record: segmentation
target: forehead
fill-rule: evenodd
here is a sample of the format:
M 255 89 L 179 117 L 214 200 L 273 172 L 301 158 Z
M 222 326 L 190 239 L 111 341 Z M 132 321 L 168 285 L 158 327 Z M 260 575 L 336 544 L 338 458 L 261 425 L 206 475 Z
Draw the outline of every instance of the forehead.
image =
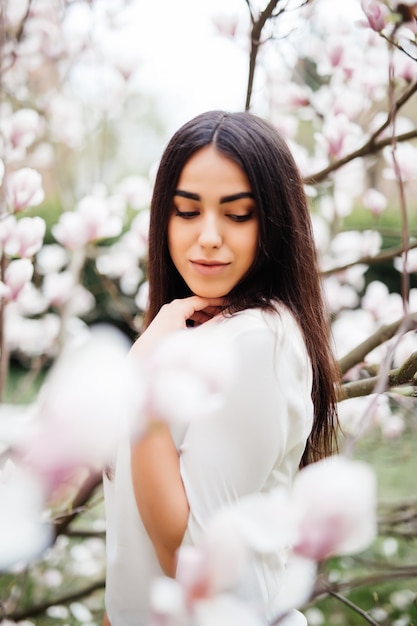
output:
M 195 152 L 185 164 L 180 174 L 177 186 L 180 189 L 185 189 L 189 191 L 197 191 L 197 188 L 215 189 L 222 193 L 224 192 L 251 191 L 251 186 L 244 170 L 235 162 L 231 158 L 227 157 L 220 152 L 213 146 L 209 145 L 202 148 Z

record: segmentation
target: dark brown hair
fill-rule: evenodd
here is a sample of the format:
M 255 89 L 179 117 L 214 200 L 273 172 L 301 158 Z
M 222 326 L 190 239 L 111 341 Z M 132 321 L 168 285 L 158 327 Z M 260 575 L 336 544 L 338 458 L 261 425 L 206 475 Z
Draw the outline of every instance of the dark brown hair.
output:
M 249 181 L 254 195 L 259 223 L 259 238 L 257 254 L 251 269 L 228 295 L 230 313 L 252 307 L 270 308 L 274 302 L 282 302 L 291 310 L 302 329 L 313 370 L 313 384 L 312 397 L 315 409 L 314 424 L 301 462 L 302 466 L 331 454 L 337 446 L 336 389 L 338 374 L 336 364 L 329 345 L 330 332 L 328 314 L 325 308 L 308 207 L 301 177 L 292 155 L 285 141 L 269 123 L 247 112 L 210 111 L 199 115 L 181 127 L 174 135 L 165 149 L 157 173 L 151 206 L 148 267 L 149 287 L 149 305 L 144 324 L 149 324 L 163 305 L 177 298 L 187 297 L 192 294 L 171 261 L 167 241 L 167 230 L 175 189 L 183 167 L 196 151 L 211 144 L 223 155 L 231 159 L 243 169 Z

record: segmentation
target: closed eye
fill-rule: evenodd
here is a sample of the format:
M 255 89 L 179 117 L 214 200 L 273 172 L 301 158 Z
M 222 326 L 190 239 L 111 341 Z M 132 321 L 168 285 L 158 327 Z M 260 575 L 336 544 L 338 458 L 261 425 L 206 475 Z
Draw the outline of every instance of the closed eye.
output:
M 248 221 L 253 218 L 254 212 L 255 211 L 251 211 L 251 212 L 242 215 L 232 214 L 226 214 L 227 217 L 233 221 L 238 222 L 244 222 Z
M 175 208 L 175 216 L 185 219 L 191 219 L 199 215 L 199 211 L 180 211 L 179 209 Z

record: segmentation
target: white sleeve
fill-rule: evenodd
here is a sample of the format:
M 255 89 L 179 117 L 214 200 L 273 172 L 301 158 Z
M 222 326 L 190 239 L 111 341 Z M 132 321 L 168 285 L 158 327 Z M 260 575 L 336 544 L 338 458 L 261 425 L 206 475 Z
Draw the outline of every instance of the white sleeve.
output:
M 196 544 L 208 520 L 214 511 L 248 494 L 261 492 L 280 484 L 288 484 L 297 469 L 312 423 L 311 384 L 311 368 L 300 333 L 291 326 L 289 333 L 281 326 L 278 333 L 273 333 L 266 325 L 237 335 L 233 342 L 237 353 L 238 373 L 235 384 L 229 391 L 222 409 L 214 415 L 190 422 L 180 449 L 181 473 L 190 507 L 190 514 L 184 543 Z

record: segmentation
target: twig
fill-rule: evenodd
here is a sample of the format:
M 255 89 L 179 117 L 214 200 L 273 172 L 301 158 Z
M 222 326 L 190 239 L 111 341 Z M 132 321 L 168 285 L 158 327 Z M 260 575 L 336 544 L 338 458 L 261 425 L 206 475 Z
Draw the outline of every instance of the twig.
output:
M 337 599 L 344 604 L 363 617 L 365 621 L 366 621 L 373 626 L 380 626 L 380 624 L 373 619 L 367 612 L 362 609 L 357 605 L 345 597 L 338 593 L 333 591 L 329 591 L 329 595 Z

